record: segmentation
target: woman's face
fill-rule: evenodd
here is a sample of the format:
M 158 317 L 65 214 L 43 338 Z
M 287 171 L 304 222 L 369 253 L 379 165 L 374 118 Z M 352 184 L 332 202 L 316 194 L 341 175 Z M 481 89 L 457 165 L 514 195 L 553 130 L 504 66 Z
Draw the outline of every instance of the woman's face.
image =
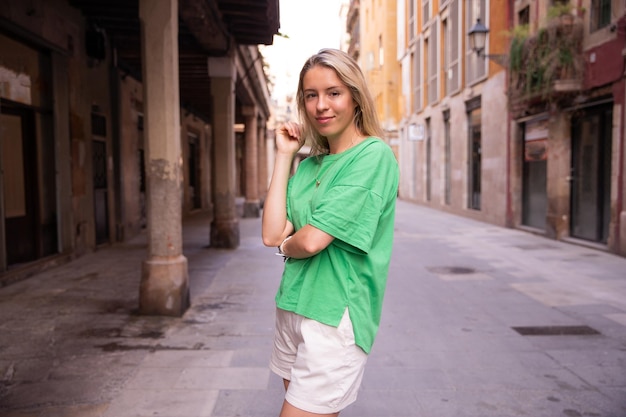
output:
M 330 140 L 348 139 L 353 137 L 355 130 L 354 119 L 355 103 L 348 87 L 342 83 L 334 70 L 320 65 L 316 65 L 306 72 L 303 78 L 303 93 L 306 112 L 310 122 L 315 130 L 321 135 L 326 137 Z

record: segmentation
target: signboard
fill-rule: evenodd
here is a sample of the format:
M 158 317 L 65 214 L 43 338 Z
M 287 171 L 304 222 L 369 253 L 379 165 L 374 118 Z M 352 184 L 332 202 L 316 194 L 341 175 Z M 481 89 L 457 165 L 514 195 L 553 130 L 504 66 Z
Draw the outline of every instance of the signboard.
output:
M 420 141 L 424 140 L 424 125 L 422 124 L 410 124 L 408 128 L 408 140 L 413 141 Z
M 541 118 L 536 120 L 530 121 L 525 124 L 525 131 L 524 137 L 525 141 L 524 148 L 524 159 L 526 162 L 541 161 L 547 160 L 548 154 L 548 118 Z

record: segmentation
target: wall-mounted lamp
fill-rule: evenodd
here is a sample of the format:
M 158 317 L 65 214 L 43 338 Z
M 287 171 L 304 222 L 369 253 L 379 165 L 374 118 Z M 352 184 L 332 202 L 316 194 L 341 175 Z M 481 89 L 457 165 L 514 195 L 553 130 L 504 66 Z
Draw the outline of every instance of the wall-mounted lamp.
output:
M 480 56 L 484 50 L 487 36 L 489 29 L 482 24 L 479 17 L 477 19 L 476 24 L 472 27 L 468 33 L 469 44 L 471 49 L 478 55 Z
M 489 33 L 489 29 L 481 23 L 480 18 L 477 18 L 475 25 L 469 30 L 468 35 L 469 46 L 479 57 L 488 58 L 501 65 L 504 65 L 505 61 L 504 62 L 505 55 L 495 55 L 485 54 L 484 52 L 487 39 L 487 34 Z

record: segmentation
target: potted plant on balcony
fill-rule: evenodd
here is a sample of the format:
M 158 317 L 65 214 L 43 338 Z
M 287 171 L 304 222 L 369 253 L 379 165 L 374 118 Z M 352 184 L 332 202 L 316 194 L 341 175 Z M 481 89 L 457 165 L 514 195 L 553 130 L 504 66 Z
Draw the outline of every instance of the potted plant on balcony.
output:
M 573 13 L 575 9 L 569 2 L 565 3 L 560 3 L 560 2 L 551 6 L 548 10 L 548 18 L 550 22 L 557 22 L 565 26 L 571 26 L 574 22 L 575 17 Z
M 550 13 L 551 17 L 569 14 L 573 19 L 571 25 L 567 17 L 564 21 L 553 18 L 549 23 L 532 35 L 527 26 L 518 26 L 510 33 L 511 39 L 509 54 L 510 83 L 509 93 L 510 103 L 514 105 L 527 103 L 531 101 L 547 101 L 562 100 L 566 94 L 579 91 L 581 87 L 584 64 L 582 50 L 583 29 L 582 24 L 571 12 L 573 8 L 569 4 L 553 6 Z

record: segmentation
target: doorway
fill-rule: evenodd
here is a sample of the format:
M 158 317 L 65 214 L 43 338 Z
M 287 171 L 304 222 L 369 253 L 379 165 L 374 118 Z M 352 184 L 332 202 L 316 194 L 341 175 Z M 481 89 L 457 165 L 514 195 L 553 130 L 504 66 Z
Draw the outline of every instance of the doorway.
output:
M 4 204 L 5 239 L 7 265 L 12 265 L 32 261 L 38 258 L 40 238 L 38 231 L 38 207 L 37 158 L 36 139 L 34 129 L 34 115 L 31 109 L 16 107 L 3 107 L 0 116 L 0 132 L 2 163 L 2 184 Z
M 106 118 L 100 114 L 92 113 L 91 117 L 92 125 L 92 156 L 93 178 L 94 209 L 96 244 L 98 245 L 109 242 L 109 220 L 108 197 L 108 173 L 107 154 L 106 131 Z
M 522 209 L 522 225 L 542 230 L 546 230 L 547 207 L 548 207 L 547 184 L 548 134 L 548 117 L 542 117 L 525 123 L 524 128 L 523 146 Z
M 571 209 L 570 236 L 599 243 L 607 243 L 609 232 L 610 210 L 610 201 L 612 122 L 612 105 L 604 105 L 591 108 L 574 117 L 572 122 Z

